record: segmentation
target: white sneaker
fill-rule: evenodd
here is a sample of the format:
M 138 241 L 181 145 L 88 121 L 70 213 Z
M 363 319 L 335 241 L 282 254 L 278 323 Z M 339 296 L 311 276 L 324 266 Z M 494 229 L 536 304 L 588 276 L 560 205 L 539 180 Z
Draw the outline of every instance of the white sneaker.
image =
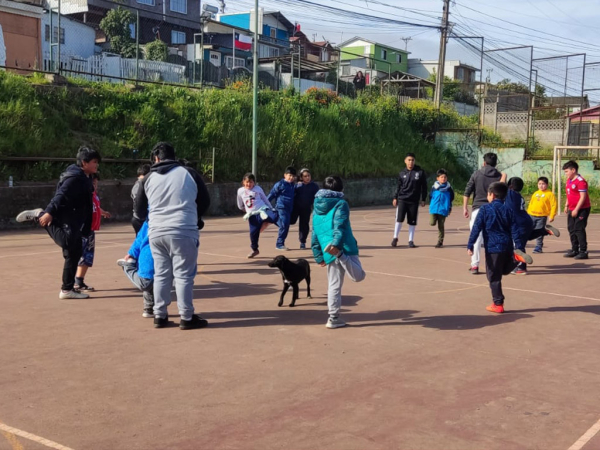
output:
M 330 317 L 327 322 L 326 327 L 330 329 L 333 329 L 343 327 L 347 325 L 345 322 L 338 317 Z
M 121 259 L 117 260 L 117 265 L 121 267 L 133 265 L 136 265 L 137 261 L 137 260 L 133 258 L 130 258 L 126 259 Z
M 74 290 L 68 291 L 66 292 L 61 290 L 59 294 L 59 299 L 85 299 L 89 298 L 89 295 Z
M 40 214 L 44 211 L 41 207 L 36 209 L 23 211 L 17 215 L 16 220 L 17 222 L 21 222 L 32 221 L 37 218 L 38 218 Z

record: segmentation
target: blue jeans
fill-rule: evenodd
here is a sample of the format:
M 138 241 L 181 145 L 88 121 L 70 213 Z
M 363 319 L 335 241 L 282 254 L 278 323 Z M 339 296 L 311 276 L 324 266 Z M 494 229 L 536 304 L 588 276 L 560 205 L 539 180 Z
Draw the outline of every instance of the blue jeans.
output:
M 530 216 L 533 222 L 533 230 L 544 229 L 547 223 L 547 217 Z M 544 236 L 541 236 L 537 238 L 536 243 L 536 247 L 542 248 L 543 246 L 543 242 Z
M 276 246 L 281 247 L 285 245 L 285 240 L 288 234 L 291 220 L 291 211 L 284 209 L 279 208 L 277 209 L 279 217 L 277 224 L 279 228 L 278 238 L 277 239 Z

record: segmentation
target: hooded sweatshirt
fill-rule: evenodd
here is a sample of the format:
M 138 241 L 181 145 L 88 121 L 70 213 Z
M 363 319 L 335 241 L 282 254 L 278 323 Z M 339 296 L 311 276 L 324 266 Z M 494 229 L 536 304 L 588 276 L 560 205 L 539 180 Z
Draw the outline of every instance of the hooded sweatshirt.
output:
M 454 192 L 449 182 L 442 184 L 436 181 L 432 187 L 430 195 L 430 203 L 429 208 L 430 214 L 435 214 L 447 217 L 450 213 L 452 209 L 452 203 L 454 199 Z
M 393 199 L 401 200 L 408 203 L 415 203 L 424 202 L 427 196 L 427 182 L 425 173 L 420 166 L 415 165 L 412 170 L 404 169 L 399 173 L 397 188 Z
M 61 174 L 54 197 L 47 206 L 44 212 L 49 213 L 57 223 L 63 224 L 67 224 L 74 229 L 82 231 L 84 235 L 88 235 L 91 230 L 92 213 L 93 209 L 92 202 L 93 185 L 91 180 L 78 165 L 73 164 L 68 167 L 65 172 Z
M 469 197 L 473 194 L 474 198 L 473 199 L 472 209 L 475 210 L 488 203 L 487 196 L 489 186 L 494 182 L 500 181 L 502 174 L 494 167 L 486 165 L 479 170 L 473 173 L 466 186 L 464 193 L 464 197 Z
M 335 257 L 322 251 L 330 244 L 342 250 L 347 255 L 358 255 L 358 249 L 357 242 L 353 235 L 349 218 L 349 206 L 346 200 L 343 199 L 344 193 L 323 189 L 317 192 L 314 203 L 313 226 L 312 243 L 311 245 L 316 262 L 320 264 L 322 262 L 329 264 L 335 260 Z
M 178 161 L 166 160 L 153 165 L 150 172 L 143 180 L 143 187 L 140 191 L 136 205 L 136 213 L 143 221 L 147 216 L 149 220 L 149 235 L 150 239 L 168 235 L 198 238 L 198 230 L 203 228 L 202 216 L 208 208 L 210 201 L 208 191 L 201 177 L 194 169 L 182 166 Z

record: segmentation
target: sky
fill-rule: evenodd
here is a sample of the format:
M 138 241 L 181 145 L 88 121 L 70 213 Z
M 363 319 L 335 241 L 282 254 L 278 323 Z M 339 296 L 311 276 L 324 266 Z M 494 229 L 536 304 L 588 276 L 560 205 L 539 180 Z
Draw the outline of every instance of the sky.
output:
M 580 95 L 583 83 L 586 89 L 600 89 L 600 66 L 586 65 L 585 76 L 587 80 L 583 82 L 583 55 L 542 61 L 531 62 L 531 48 L 491 52 L 487 50 L 520 46 L 533 46 L 533 60 L 561 55 L 586 53 L 586 63 L 600 61 L 600 0 L 454 0 L 450 6 L 450 21 L 453 26 L 452 31 L 455 36 L 484 36 L 485 56 L 483 78 L 489 77 L 492 82 L 505 78 L 528 84 L 531 63 L 537 72 L 538 84 L 544 85 L 551 95 Z M 409 58 L 438 59 L 440 35 L 436 28 L 441 22 L 443 0 L 260 0 L 259 7 L 269 10 L 279 10 L 292 22 L 299 22 L 302 30 L 309 38 L 319 40 L 327 39 L 335 45 L 356 36 L 403 49 L 407 43 L 402 38 L 412 38 L 408 43 Z M 459 60 L 479 68 L 481 40 L 451 38 L 448 43 L 447 58 Z M 226 12 L 249 11 L 254 5 L 254 0 L 226 0 Z M 600 90 L 587 92 L 599 101 Z

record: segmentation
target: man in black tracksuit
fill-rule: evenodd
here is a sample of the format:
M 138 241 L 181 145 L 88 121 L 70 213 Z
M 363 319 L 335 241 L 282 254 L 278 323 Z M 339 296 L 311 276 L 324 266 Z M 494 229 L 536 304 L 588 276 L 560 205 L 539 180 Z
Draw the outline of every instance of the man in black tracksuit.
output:
M 391 245 L 396 248 L 398 240 L 398 235 L 402 228 L 402 224 L 406 217 L 409 228 L 408 244 L 409 248 L 415 248 L 414 239 L 414 235 L 417 222 L 419 204 L 424 207 L 427 194 L 427 185 L 426 174 L 419 166 L 415 164 L 416 161 L 414 153 L 408 153 L 405 158 L 406 168 L 399 173 L 397 189 L 394 195 L 393 206 L 397 208 L 396 222 L 393 239 Z
M 35 221 L 45 228 L 49 235 L 63 251 L 64 263 L 61 290 L 59 294 L 59 299 L 81 299 L 90 297 L 74 289 L 75 277 L 79 260 L 82 254 L 82 237 L 90 234 L 93 210 L 92 195 L 94 190 L 90 175 L 97 172 L 101 157 L 97 151 L 82 146 L 77 153 L 77 164 L 70 165 L 61 176 L 54 196 L 44 211 L 40 208 L 21 212 L 16 218 L 17 222 Z

